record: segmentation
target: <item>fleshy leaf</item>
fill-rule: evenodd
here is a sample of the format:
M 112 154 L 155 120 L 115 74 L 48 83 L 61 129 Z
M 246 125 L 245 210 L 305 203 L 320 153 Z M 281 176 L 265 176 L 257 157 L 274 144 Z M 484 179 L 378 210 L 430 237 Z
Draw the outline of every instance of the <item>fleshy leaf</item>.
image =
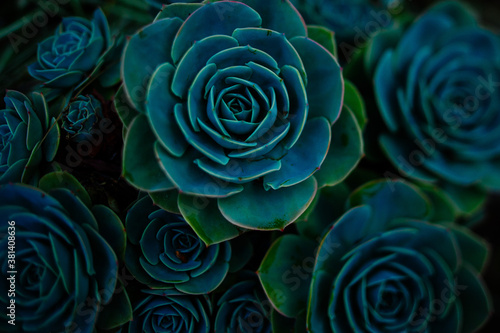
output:
M 282 187 L 286 187 L 293 186 L 314 174 L 320 167 L 323 162 L 328 151 L 331 137 L 330 125 L 327 119 L 323 117 L 310 119 L 306 124 L 297 142 L 281 160 L 281 169 L 264 176 L 264 186 L 269 187 L 276 190 Z
M 99 228 L 99 233 L 108 243 L 112 248 L 116 255 L 118 260 L 122 261 L 124 257 L 126 244 L 126 236 L 124 227 L 119 217 L 109 208 L 103 205 L 97 205 L 92 208 L 92 212 L 97 221 Z
M 332 135 L 329 151 L 320 169 L 315 174 L 320 188 L 326 186 L 333 186 L 344 180 L 356 166 L 362 158 L 364 147 L 360 128 L 352 112 L 345 106 L 339 118 L 332 127 L 331 131 Z
M 179 18 L 182 20 L 186 20 L 192 13 L 204 5 L 197 3 L 172 3 L 166 6 L 159 12 L 154 21 L 156 21 L 167 18 Z
M 129 127 L 134 118 L 140 114 L 129 102 L 128 98 L 125 93 L 123 84 L 117 91 L 114 97 L 114 106 L 117 113 L 125 128 Z
M 337 48 L 335 40 L 333 31 L 322 26 L 308 25 L 307 28 L 307 37 L 313 40 L 323 46 L 327 50 L 337 59 Z
M 288 225 L 296 220 L 307 208 L 313 199 L 317 189 L 317 183 L 313 176 L 294 186 L 277 190 L 271 190 L 265 191 L 262 185 L 255 182 L 245 184 L 242 192 L 226 198 L 219 198 L 218 204 L 223 216 L 232 223 L 243 228 L 261 230 L 278 230 L 283 229 Z
M 154 192 L 150 192 L 149 194 L 154 203 L 163 209 L 169 212 L 176 214 L 181 214 L 177 204 L 179 192 L 176 188 L 171 190 Z
M 133 319 L 133 315 L 132 306 L 130 300 L 123 284 L 119 279 L 116 288 L 110 303 L 103 307 L 99 314 L 97 321 L 96 326 L 104 330 L 109 330 L 120 326 L 125 324 Z
M 389 221 L 395 218 L 410 218 L 426 220 L 429 215 L 432 211 L 430 207 L 430 203 L 423 193 L 413 186 L 400 180 L 392 181 L 377 180 L 367 184 L 352 193 L 348 201 L 348 207 L 353 207 L 361 205 L 371 205 L 373 212 L 373 219 L 381 221 Z
M 262 262 L 257 272 L 265 292 L 275 308 L 281 313 L 288 317 L 296 317 L 306 308 L 312 269 L 315 261 L 315 253 L 316 242 L 300 236 L 290 234 L 281 237 L 272 244 Z
M 344 82 L 345 86 L 344 97 L 344 105 L 348 107 L 353 113 L 358 123 L 362 131 L 366 125 L 367 119 L 365 104 L 363 98 L 360 93 L 356 87 L 351 81 L 345 80 Z
M 178 30 L 181 26 L 182 20 L 175 18 L 170 18 L 157 21 L 150 25 L 142 28 L 130 38 L 123 52 L 123 57 L 121 73 L 124 84 L 125 91 L 129 99 L 140 113 L 145 113 L 146 90 L 149 79 L 158 65 L 167 62 L 173 62 L 170 53 L 170 47 Z M 148 59 L 145 65 L 144 59 Z
M 283 33 L 289 39 L 298 36 L 306 36 L 306 27 L 304 21 L 295 7 L 291 4 L 289 0 L 271 0 L 267 1 L 257 0 L 243 0 L 240 1 L 248 5 L 258 12 L 262 19 L 262 27 Z
M 239 236 L 243 231 L 225 219 L 220 212 L 216 201 L 212 199 L 183 194 L 179 194 L 178 205 L 181 213 L 188 223 L 207 246 L 225 241 Z
M 67 189 L 75 195 L 89 208 L 92 206 L 92 202 L 88 193 L 85 189 L 78 181 L 76 178 L 67 172 L 54 172 L 41 177 L 38 187 L 47 193 L 54 189 L 63 188 Z
M 290 41 L 302 59 L 307 75 L 307 85 L 306 87 L 309 105 L 309 118 L 322 116 L 327 118 L 332 125 L 337 119 L 341 111 L 344 91 L 344 84 L 340 67 L 334 56 L 318 43 L 305 37 L 296 37 L 290 40 Z
M 146 117 L 141 115 L 133 120 L 131 124 L 125 140 L 123 156 L 123 175 L 131 184 L 140 189 L 150 191 L 158 191 L 171 189 L 175 187 L 162 170 L 159 165 L 154 152 L 155 137 L 151 132 L 150 126 Z
M 172 59 L 176 65 L 188 49 L 192 46 L 195 41 L 200 40 L 208 36 L 217 35 L 226 35 L 230 36 L 235 29 L 245 27 L 257 27 L 261 25 L 262 21 L 258 13 L 249 7 L 241 3 L 233 2 L 219 2 L 215 3 L 207 3 L 202 7 L 195 11 L 184 23 L 177 34 L 172 47 Z

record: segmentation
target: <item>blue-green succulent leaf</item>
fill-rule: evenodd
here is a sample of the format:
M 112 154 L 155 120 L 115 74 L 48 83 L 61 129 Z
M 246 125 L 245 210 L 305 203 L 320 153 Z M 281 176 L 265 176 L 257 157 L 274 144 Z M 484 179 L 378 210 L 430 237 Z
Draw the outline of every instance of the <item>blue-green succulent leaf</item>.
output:
M 219 208 L 223 216 L 232 223 L 243 228 L 262 230 L 278 230 L 283 229 L 288 225 L 296 220 L 307 208 L 313 199 L 317 189 L 317 183 L 313 176 L 293 187 L 276 190 L 264 190 L 263 186 L 258 184 L 252 183 L 244 184 L 244 192 L 225 198 L 220 198 L 218 201 Z M 281 207 L 281 209 L 276 209 L 276 207 Z

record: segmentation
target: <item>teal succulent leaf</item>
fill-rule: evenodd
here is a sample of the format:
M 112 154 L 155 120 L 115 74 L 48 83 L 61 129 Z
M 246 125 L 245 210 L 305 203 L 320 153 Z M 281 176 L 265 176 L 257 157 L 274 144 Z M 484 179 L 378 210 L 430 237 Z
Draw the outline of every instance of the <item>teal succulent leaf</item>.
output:
M 212 305 L 207 295 L 192 295 L 184 294 L 178 291 L 169 289 L 160 289 L 156 290 L 142 290 L 141 298 L 134 307 L 134 319 L 128 324 L 128 333 L 140 332 L 151 333 L 158 333 L 167 331 L 180 332 L 209 333 L 211 328 L 210 319 L 212 312 Z
M 172 214 L 154 206 L 150 197 L 146 196 L 135 203 L 128 213 L 126 220 L 126 226 L 128 237 L 128 244 L 125 256 L 125 263 L 130 272 L 141 282 L 152 288 L 170 289 L 174 288 L 184 293 L 191 294 L 203 294 L 213 291 L 223 280 L 228 272 L 231 255 L 231 246 L 227 241 L 207 247 L 181 216 Z
M 117 281 L 118 267 L 117 257 L 111 246 L 99 233 L 99 227 L 93 214 L 81 200 L 67 189 L 61 188 L 53 188 L 47 193 L 26 185 L 0 185 L 0 214 L 7 223 L 2 223 L 1 250 L 3 256 L 7 257 L 9 236 L 15 226 L 16 249 L 18 249 L 16 257 L 17 267 L 7 267 L 7 260 L 2 264 L 2 280 L 7 281 L 6 271 L 17 270 L 16 287 L 16 324 L 14 332 L 56 331 L 69 331 L 76 325 L 83 332 L 93 332 L 95 323 L 99 313 L 113 297 Z M 0 297 L 0 303 L 7 308 L 8 298 Z M 110 237 L 118 237 L 124 234 L 123 229 Z M 7 321 L 6 314 L 2 320 Z
M 6 108 L 0 111 L 0 185 L 9 182 L 20 182 L 36 184 L 41 174 L 40 164 L 53 161 L 58 148 L 60 135 L 58 124 L 54 118 L 50 118 L 48 108 L 43 95 L 35 92 L 29 97 L 17 91 L 8 90 L 4 99 Z
M 93 129 L 95 132 L 95 127 L 94 127 L 103 116 L 102 109 L 102 105 L 100 101 L 92 95 L 82 96 L 84 95 L 79 95 L 76 99 L 69 104 L 67 112 L 63 118 L 62 128 L 67 132 L 72 141 L 79 142 L 92 139 Z
M 379 58 L 374 74 L 374 88 L 380 114 L 388 129 L 379 135 L 379 142 L 384 153 L 403 175 L 424 182 L 433 182 L 442 187 L 453 187 L 494 189 L 499 183 L 495 180 L 499 174 L 491 171 L 497 167 L 500 160 L 500 150 L 497 143 L 500 136 L 500 118 L 497 111 L 500 101 L 500 96 L 493 87 L 500 77 L 500 40 L 497 35 L 479 27 L 472 14 L 461 4 L 454 2 L 443 2 L 430 9 L 406 30 L 396 34 L 381 34 L 373 45 L 368 61 L 373 64 Z
M 171 3 L 167 6 L 164 6 L 155 18 L 155 21 L 166 18 L 170 18 L 175 17 L 179 18 L 184 21 L 196 10 L 202 6 L 201 1 L 196 0 L 192 1 L 187 0 L 189 1 Z M 145 0 L 151 2 L 158 2 L 158 0 Z
M 178 207 L 182 215 L 204 243 L 208 246 L 228 240 L 236 237 L 243 233 L 244 229 L 238 227 L 228 222 L 221 213 L 217 205 L 217 200 L 215 199 L 202 198 L 185 194 L 180 194 L 178 200 Z M 202 223 L 205 221 L 210 221 L 210 223 Z
M 111 44 L 109 28 L 107 20 L 102 11 L 99 9 L 95 11 L 92 21 L 77 17 L 66 17 L 58 27 L 54 35 L 48 38 L 39 44 L 37 54 L 38 58 L 36 62 L 29 66 L 28 70 L 31 76 L 43 82 L 44 86 L 52 88 L 68 88 L 76 86 L 81 83 L 98 63 L 101 57 Z
M 342 182 L 356 167 L 364 155 L 364 144 L 360 127 L 355 116 L 348 106 L 345 104 L 338 120 L 333 125 L 331 129 L 332 137 L 329 149 L 324 161 L 320 168 L 314 175 L 318 182 L 318 187 L 322 188 L 326 186 L 334 186 Z
M 39 182 L 38 187 L 42 190 L 46 192 L 60 188 L 64 188 L 69 190 L 83 202 L 88 208 L 92 207 L 91 199 L 88 193 L 83 186 L 79 183 L 77 179 L 69 173 L 60 171 L 58 172 L 53 172 L 42 177 Z
M 337 47 L 335 39 L 335 33 L 331 30 L 322 26 L 308 25 L 307 28 L 307 37 L 313 40 L 322 46 L 332 54 L 337 59 Z
M 264 289 L 270 301 L 278 312 L 288 317 L 294 318 L 305 315 L 305 310 L 307 306 L 309 287 L 311 280 L 311 273 L 315 260 L 315 253 L 317 242 L 297 235 L 286 235 L 279 238 L 272 244 L 261 263 L 257 273 Z
M 334 49 L 332 35 L 318 28 L 315 34 L 328 48 L 307 37 L 307 29 L 301 17 L 289 1 L 270 1 L 265 4 L 249 0 L 241 2 L 220 1 L 197 4 L 178 3 L 165 6 L 152 24 L 141 29 L 131 37 L 124 51 L 122 71 L 123 92 L 137 113 L 119 112 L 125 125 L 124 176 L 134 186 L 149 192 L 169 191 L 165 185 L 171 183 L 183 196 L 179 203 L 181 212 L 202 239 L 209 244 L 233 238 L 246 229 L 282 229 L 300 216 L 311 202 L 317 187 L 314 177 L 332 150 L 335 125 L 341 114 L 344 84 L 339 64 L 330 51 Z M 346 161 L 337 166 L 333 162 L 328 168 L 338 183 L 350 172 L 361 156 L 360 128 L 348 126 L 340 135 L 347 138 L 353 151 Z M 266 207 L 263 220 L 256 219 L 247 207 L 244 215 L 238 210 L 250 200 L 255 200 Z M 206 212 L 185 203 L 186 197 L 198 197 L 211 202 Z M 341 159 L 346 149 L 335 149 L 330 160 Z M 174 211 L 171 201 L 157 201 Z M 117 105 L 126 111 L 125 102 Z M 215 218 L 216 224 L 210 222 L 209 217 Z M 218 232 L 214 225 L 222 226 Z
M 374 331 L 393 332 L 405 331 L 416 332 L 440 330 L 449 331 L 472 332 L 478 330 L 491 314 L 491 303 L 489 294 L 480 276 L 487 257 L 487 244 L 468 230 L 449 223 L 445 225 L 432 224 L 427 221 L 428 212 L 426 199 L 417 189 L 402 182 L 379 182 L 366 185 L 353 194 L 350 200 L 350 205 L 361 205 L 352 208 L 336 222 L 322 240 L 317 255 L 310 288 L 307 321 L 308 330 L 312 332 Z M 434 305 L 437 301 L 441 306 L 438 312 Z

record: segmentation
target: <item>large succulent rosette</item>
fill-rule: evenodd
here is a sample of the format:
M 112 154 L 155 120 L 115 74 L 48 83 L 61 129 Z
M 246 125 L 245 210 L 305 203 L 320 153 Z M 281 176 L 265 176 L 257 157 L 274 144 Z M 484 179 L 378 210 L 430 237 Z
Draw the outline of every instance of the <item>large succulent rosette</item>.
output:
M 89 20 L 79 17 L 71 17 L 63 18 L 63 20 L 56 30 L 54 35 L 48 38 L 39 44 L 37 54 L 37 61 L 28 67 L 30 75 L 43 82 L 44 86 L 52 88 L 67 88 L 75 86 L 84 81 L 86 77 L 96 66 L 104 53 L 110 45 L 110 33 L 107 20 L 102 11 L 99 9 L 95 11 L 93 19 Z
M 50 191 L 46 192 L 24 185 L 0 185 L 0 212 L 1 220 L 0 253 L 2 258 L 0 287 L 5 291 L 0 296 L 0 303 L 3 309 L 0 329 L 4 332 L 62 332 L 77 331 L 90 333 L 94 331 L 98 313 L 103 310 L 102 306 L 110 301 L 115 289 L 118 271 L 117 255 L 121 255 L 116 244 L 124 244 L 123 227 L 119 219 L 109 208 L 102 206 L 89 207 L 88 196 L 80 185 L 70 188 L 57 188 L 59 178 L 61 184 L 68 184 L 67 176 L 51 174 L 43 178 L 40 185 Z M 8 324 L 10 310 L 5 311 L 13 298 L 15 302 L 14 326 Z M 14 289 L 14 295 L 6 292 L 10 289 Z M 14 256 L 8 256 L 8 251 L 13 251 Z M 15 281 L 7 280 L 13 276 Z M 104 234 L 111 240 L 106 241 Z
M 360 129 L 348 109 L 340 115 L 343 93 L 343 81 L 338 63 L 328 50 L 313 40 L 306 37 L 307 29 L 294 7 L 287 1 L 274 0 L 266 2 L 248 0 L 243 2 L 225 1 L 201 4 L 178 4 L 166 6 L 154 22 L 131 37 L 124 52 L 122 73 L 125 93 L 134 108 L 117 107 L 126 128 L 124 155 L 124 176 L 131 184 L 150 193 L 159 205 L 164 206 L 159 192 L 176 189 L 180 191 L 178 206 L 185 219 L 208 244 L 237 236 L 244 229 L 282 229 L 297 218 L 309 205 L 318 187 L 337 182 L 346 176 L 361 157 Z
M 415 189 L 400 182 L 374 182 L 353 193 L 350 199 L 350 205 L 355 206 L 337 221 L 321 242 L 312 276 L 307 317 L 307 327 L 310 332 L 474 332 L 486 321 L 492 310 L 487 290 L 480 276 L 486 262 L 487 248 L 485 242 L 466 229 L 449 224 L 438 225 L 426 222 L 425 218 L 430 212 L 427 200 Z
M 0 111 L 0 184 L 11 182 L 23 182 L 36 185 L 43 169 L 41 164 L 53 161 L 59 145 L 59 128 L 54 116 L 50 114 L 49 109 L 43 96 L 39 93 L 32 93 L 29 97 L 17 91 L 8 90 L 4 99 L 6 108 Z
M 152 288 L 175 288 L 182 292 L 190 294 L 203 294 L 213 291 L 224 279 L 228 271 L 231 257 L 231 247 L 228 241 L 207 247 L 181 216 L 169 213 L 155 206 L 150 198 L 146 196 L 138 201 L 128 212 L 126 220 L 126 228 L 128 232 L 128 246 L 126 252 L 126 264 L 131 273 L 141 282 Z
M 417 180 L 464 186 L 478 185 L 496 189 L 500 188 L 500 147 L 498 143 L 500 139 L 500 94 L 498 90 L 500 75 L 500 37 L 479 27 L 470 12 L 459 3 L 445 2 L 434 7 L 421 17 L 397 39 L 397 32 L 382 35 L 373 42 L 372 53 L 368 57 L 372 62 L 381 54 L 375 73 L 375 92 L 380 111 L 388 131 L 380 136 L 381 147 L 392 163 L 403 173 Z
M 143 296 L 134 309 L 134 318 L 128 325 L 128 333 L 142 332 L 147 333 L 180 332 L 206 333 L 210 332 L 210 318 L 212 310 L 212 306 L 207 295 L 187 295 L 175 290 L 142 290 Z

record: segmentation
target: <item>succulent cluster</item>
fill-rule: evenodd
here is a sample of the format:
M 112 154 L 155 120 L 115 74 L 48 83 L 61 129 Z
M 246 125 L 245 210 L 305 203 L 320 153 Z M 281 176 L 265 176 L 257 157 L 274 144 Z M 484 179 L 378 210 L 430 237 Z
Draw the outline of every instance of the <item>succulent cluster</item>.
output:
M 479 332 L 493 315 L 499 300 L 490 281 L 499 270 L 487 260 L 496 254 L 493 216 L 488 204 L 500 189 L 500 38 L 471 6 L 447 0 L 428 7 L 408 1 L 278 0 L 133 1 L 128 0 L 27 0 L 5 5 L 8 15 L 0 14 L 0 44 L 7 50 L 0 58 L 0 83 L 8 85 L 0 111 L 0 302 L 0 332 L 158 333 L 163 332 L 226 333 Z

